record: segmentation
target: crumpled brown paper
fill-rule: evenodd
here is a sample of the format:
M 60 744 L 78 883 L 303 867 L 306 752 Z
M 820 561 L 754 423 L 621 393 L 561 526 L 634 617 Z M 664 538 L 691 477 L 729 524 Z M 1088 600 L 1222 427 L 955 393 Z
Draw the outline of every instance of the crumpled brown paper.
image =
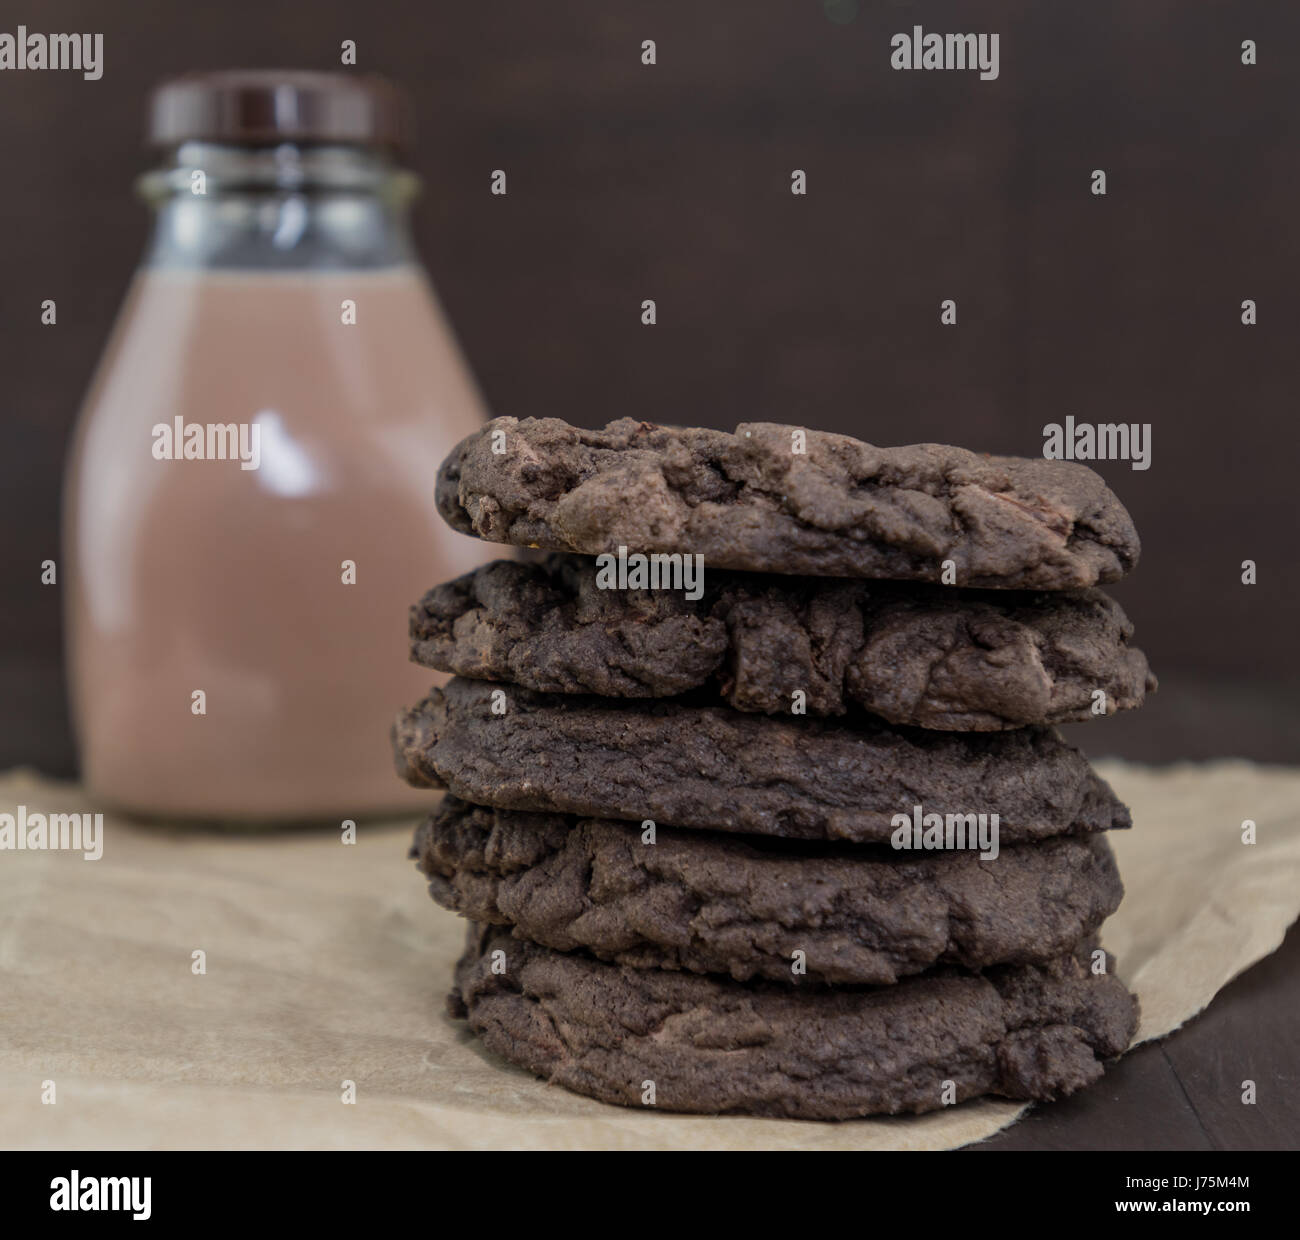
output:
M 93 862 L 69 852 L 0 852 L 0 1144 L 5 1148 L 598 1148 L 939 1149 L 977 1141 L 1018 1118 L 1021 1104 L 982 1100 L 923 1117 L 825 1123 L 680 1116 L 614 1108 L 553 1088 L 485 1053 L 462 1025 L 445 1018 L 442 1001 L 462 939 L 462 922 L 434 906 L 406 853 L 412 824 L 363 831 L 353 846 L 328 833 L 231 836 L 173 831 L 106 816 L 103 858 Z M 1127 889 L 1126 900 L 1102 932 L 1125 981 L 1142 998 L 1141 1040 L 1165 1035 L 1199 1011 L 1229 979 L 1277 947 L 1300 908 L 1300 770 L 1227 762 L 1154 770 L 1114 763 L 1098 765 L 1133 811 L 1135 829 L 1111 834 Z M 0 779 L 0 811 L 85 812 L 95 808 L 79 790 L 16 772 Z M 1240 842 L 1245 819 L 1258 824 L 1255 845 Z M 192 971 L 195 951 L 205 952 L 206 973 Z M 355 1084 L 355 1105 L 344 1104 L 345 1081 Z

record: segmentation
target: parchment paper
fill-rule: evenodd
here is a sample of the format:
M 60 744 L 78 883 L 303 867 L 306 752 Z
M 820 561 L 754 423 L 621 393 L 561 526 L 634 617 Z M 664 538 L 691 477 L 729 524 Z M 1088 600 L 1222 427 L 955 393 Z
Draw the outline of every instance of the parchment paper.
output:
M 106 817 L 103 858 L 93 862 L 69 852 L 0 851 L 0 1145 L 6 1148 L 593 1148 L 940 1149 L 977 1141 L 1018 1118 L 1020 1104 L 976 1100 L 926 1117 L 825 1123 L 678 1116 L 605 1106 L 545 1084 L 486 1054 L 460 1024 L 444 1017 L 443 1002 L 463 923 L 433 904 L 406 853 L 412 823 L 362 830 L 354 846 L 329 833 L 253 837 L 197 834 Z M 1154 770 L 1113 763 L 1098 766 L 1134 812 L 1135 829 L 1111 834 L 1128 894 L 1102 936 L 1144 1009 L 1139 1039 L 1162 1036 L 1196 1014 L 1231 977 L 1276 948 L 1300 909 L 1300 770 L 1225 763 Z M 0 778 L 0 811 L 93 812 L 83 792 L 18 772 Z M 1257 844 L 1240 842 L 1244 819 L 1257 823 Z M 192 972 L 194 951 L 206 953 L 206 974 Z M 342 1101 L 348 1081 L 355 1084 L 355 1104 Z

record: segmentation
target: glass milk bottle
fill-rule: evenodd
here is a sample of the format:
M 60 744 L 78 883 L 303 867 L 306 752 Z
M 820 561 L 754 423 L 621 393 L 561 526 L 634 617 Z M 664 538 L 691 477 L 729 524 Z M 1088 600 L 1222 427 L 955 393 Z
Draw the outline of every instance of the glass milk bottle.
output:
M 433 491 L 439 461 L 485 418 L 482 402 L 409 240 L 406 213 L 416 182 L 394 160 L 403 138 L 401 100 L 382 80 L 326 74 L 237 72 L 196 75 L 162 84 L 151 101 L 150 140 L 163 157 L 140 187 L 156 213 L 153 233 L 79 417 L 66 477 L 63 560 L 71 701 L 85 782 L 103 804 L 149 815 L 248 823 L 340 821 L 428 805 L 428 796 L 403 787 L 393 771 L 387 731 L 398 707 L 423 695 L 433 677 L 407 661 L 407 608 L 430 586 L 492 557 L 491 550 L 444 527 L 434 510 Z

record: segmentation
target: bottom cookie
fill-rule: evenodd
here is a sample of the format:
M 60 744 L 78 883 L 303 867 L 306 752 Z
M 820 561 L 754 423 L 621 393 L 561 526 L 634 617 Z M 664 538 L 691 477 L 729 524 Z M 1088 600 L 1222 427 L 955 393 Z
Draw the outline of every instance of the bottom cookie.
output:
M 984 1094 L 1027 1100 L 1062 1097 L 1100 1078 L 1103 1060 L 1122 1053 L 1137 1027 L 1137 1002 L 1112 974 L 1092 975 L 1086 950 L 1043 966 L 1001 966 L 979 974 L 944 968 L 888 986 L 861 988 L 782 985 L 612 965 L 581 955 L 560 953 L 513 937 L 505 929 L 472 925 L 448 1003 L 453 1014 L 466 1019 L 488 1049 L 550 1081 L 605 1102 L 691 1113 L 740 1113 L 781 1118 L 846 1119 L 876 1114 L 920 1113 Z

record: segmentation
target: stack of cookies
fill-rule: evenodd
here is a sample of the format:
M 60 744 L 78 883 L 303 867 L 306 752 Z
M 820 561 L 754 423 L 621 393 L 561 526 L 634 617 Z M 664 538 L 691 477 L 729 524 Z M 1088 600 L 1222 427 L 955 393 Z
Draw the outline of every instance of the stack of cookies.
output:
M 1079 464 L 997 458 L 932 444 L 885 450 L 845 437 L 774 424 L 742 424 L 734 434 L 623 421 L 589 432 L 553 419 L 497 419 L 456 447 L 438 477 L 438 510 L 458 531 L 551 554 L 496 562 L 430 591 L 412 611 L 412 658 L 456 677 L 399 717 L 393 736 L 399 769 L 410 784 L 449 791 L 412 849 L 437 901 L 472 922 L 450 1002 L 491 1050 L 547 1079 L 604 1101 L 672 1110 L 825 1119 L 932 1110 L 981 1094 L 1050 1099 L 1089 1084 L 1132 1039 L 1137 1009 L 1095 937 L 1123 893 L 1105 831 L 1130 826 L 1128 810 L 1052 725 L 1139 706 L 1154 683 L 1121 608 L 1095 585 L 1118 579 L 1136 563 L 1139 545 L 1129 514 L 1095 474 Z

